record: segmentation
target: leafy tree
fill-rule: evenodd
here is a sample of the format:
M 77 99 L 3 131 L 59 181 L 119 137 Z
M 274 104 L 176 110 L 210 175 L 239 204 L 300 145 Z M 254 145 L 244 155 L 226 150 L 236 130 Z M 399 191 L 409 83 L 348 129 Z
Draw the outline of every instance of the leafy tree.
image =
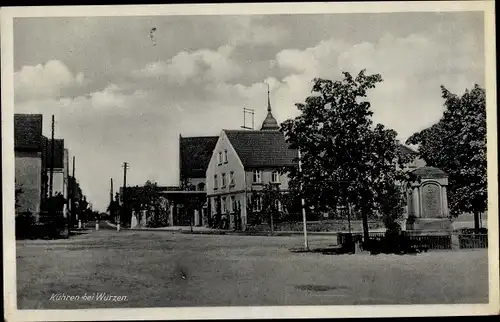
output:
M 108 206 L 107 210 L 109 214 L 110 218 L 116 221 L 119 214 L 120 214 L 121 210 L 121 208 L 119 200 L 120 199 L 118 191 L 115 195 L 115 199 L 109 202 L 111 203 Z
M 383 79 L 379 74 L 367 75 L 363 69 L 355 78 L 345 71 L 343 74 L 344 78 L 338 81 L 315 79 L 311 96 L 307 97 L 304 104 L 295 104 L 302 113 L 298 117 L 286 121 L 280 126 L 292 148 L 300 149 L 302 161 L 302 171 L 292 167 L 289 174 L 291 190 L 300 196 L 304 196 L 309 208 L 314 207 L 318 212 L 336 210 L 339 205 L 349 204 L 362 215 L 365 242 L 369 240 L 368 225 L 368 218 L 374 216 L 382 201 L 388 185 L 407 180 L 406 175 L 402 170 L 404 163 L 409 161 L 407 156 L 400 154 L 399 144 L 396 138 L 396 132 L 379 124 L 373 126 L 372 117 L 373 113 L 366 98 L 368 90 L 373 88 Z
M 23 193 L 22 185 L 16 183 L 15 186 L 15 207 L 16 213 L 21 207 L 20 200 Z
M 406 143 L 418 145 L 418 152 L 428 165 L 443 169 L 449 176 L 448 193 L 450 212 L 453 217 L 463 213 L 474 213 L 475 228 L 479 229 L 479 214 L 487 210 L 486 141 L 486 119 L 485 90 L 476 84 L 471 90 L 466 90 L 462 96 L 455 95 L 443 86 L 441 88 L 445 110 L 440 121 L 428 128 L 414 134 L 408 139 Z
M 288 217 L 288 209 L 292 201 L 291 194 L 285 193 L 280 190 L 279 184 L 273 183 L 269 183 L 263 186 L 262 190 L 251 190 L 248 200 L 248 204 L 250 211 L 250 224 L 259 224 L 265 221 L 270 227 L 271 233 L 274 233 L 274 224 Z M 256 208 L 260 201 L 260 210 Z

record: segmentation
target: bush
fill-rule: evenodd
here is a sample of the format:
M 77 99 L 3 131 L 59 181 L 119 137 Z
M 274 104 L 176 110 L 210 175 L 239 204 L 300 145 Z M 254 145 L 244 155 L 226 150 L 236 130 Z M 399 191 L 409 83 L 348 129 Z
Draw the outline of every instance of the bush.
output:
M 415 253 L 422 250 L 426 249 L 425 245 L 420 245 L 418 241 L 413 240 L 408 236 L 401 233 L 390 232 L 385 234 L 382 238 L 371 238 L 369 242 L 363 244 L 363 248 L 371 252 L 371 254 L 378 254 L 382 253 L 387 254 L 400 254 Z
M 64 217 L 62 212 L 55 212 L 50 214 L 46 212 L 42 212 L 40 218 L 38 226 L 37 224 L 38 236 L 41 237 L 50 239 L 63 238 L 69 238 L 69 233 L 68 220 Z
M 35 219 L 34 215 L 30 212 L 23 212 L 16 216 L 15 221 L 15 235 L 16 239 L 36 238 L 37 233 L 36 235 Z

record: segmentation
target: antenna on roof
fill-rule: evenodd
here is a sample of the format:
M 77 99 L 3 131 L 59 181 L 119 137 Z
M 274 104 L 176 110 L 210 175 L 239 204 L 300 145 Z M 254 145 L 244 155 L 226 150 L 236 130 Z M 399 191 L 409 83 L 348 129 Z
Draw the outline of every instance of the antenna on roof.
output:
M 255 111 L 254 109 L 244 108 L 243 109 L 244 118 L 244 122 L 243 126 L 240 127 L 244 129 L 254 130 L 254 119 Z M 246 118 L 247 114 L 251 115 L 251 127 L 247 126 L 246 123 Z

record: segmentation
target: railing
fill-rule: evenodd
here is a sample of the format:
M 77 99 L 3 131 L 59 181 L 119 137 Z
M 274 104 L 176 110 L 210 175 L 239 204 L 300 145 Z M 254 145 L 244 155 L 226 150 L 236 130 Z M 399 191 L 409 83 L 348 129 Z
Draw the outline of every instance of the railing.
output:
M 440 249 L 452 249 L 452 240 L 451 235 L 416 235 L 404 234 L 409 238 L 412 245 L 416 245 L 427 249 L 431 249 L 435 250 Z
M 486 234 L 462 234 L 460 235 L 459 236 L 459 245 L 461 249 L 483 248 L 487 248 L 488 246 L 488 235 Z

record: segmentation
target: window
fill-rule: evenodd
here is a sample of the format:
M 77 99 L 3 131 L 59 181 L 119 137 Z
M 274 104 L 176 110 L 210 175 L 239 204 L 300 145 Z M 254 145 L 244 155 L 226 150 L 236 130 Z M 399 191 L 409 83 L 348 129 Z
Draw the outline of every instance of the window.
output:
M 228 163 L 228 155 L 227 150 L 224 150 L 224 163 Z
M 275 206 L 277 210 L 281 212 L 283 209 L 282 210 L 282 205 L 280 201 L 281 200 L 275 200 Z
M 234 173 L 232 170 L 229 174 L 229 182 L 230 186 L 234 186 L 235 185 L 234 178 Z
M 218 155 L 218 165 L 221 165 L 222 163 L 222 152 L 219 152 Z
M 217 175 L 214 175 L 214 190 L 217 189 L 218 189 L 218 179 Z
M 262 183 L 262 171 L 258 170 L 254 170 L 253 173 L 253 183 Z
M 225 214 L 227 211 L 226 197 L 222 197 L 221 200 L 221 209 L 223 214 Z
M 260 196 L 256 196 L 258 197 L 254 197 L 253 202 L 253 210 L 256 211 L 261 211 L 262 209 L 262 197 Z
M 235 212 L 237 207 L 236 206 L 236 201 L 235 196 L 231 196 L 230 199 L 230 206 L 231 212 Z
M 226 185 L 226 174 L 224 173 L 222 173 L 221 178 L 221 185 L 223 189 Z
M 274 183 L 279 183 L 279 175 L 278 171 L 273 171 L 271 175 L 271 182 Z

